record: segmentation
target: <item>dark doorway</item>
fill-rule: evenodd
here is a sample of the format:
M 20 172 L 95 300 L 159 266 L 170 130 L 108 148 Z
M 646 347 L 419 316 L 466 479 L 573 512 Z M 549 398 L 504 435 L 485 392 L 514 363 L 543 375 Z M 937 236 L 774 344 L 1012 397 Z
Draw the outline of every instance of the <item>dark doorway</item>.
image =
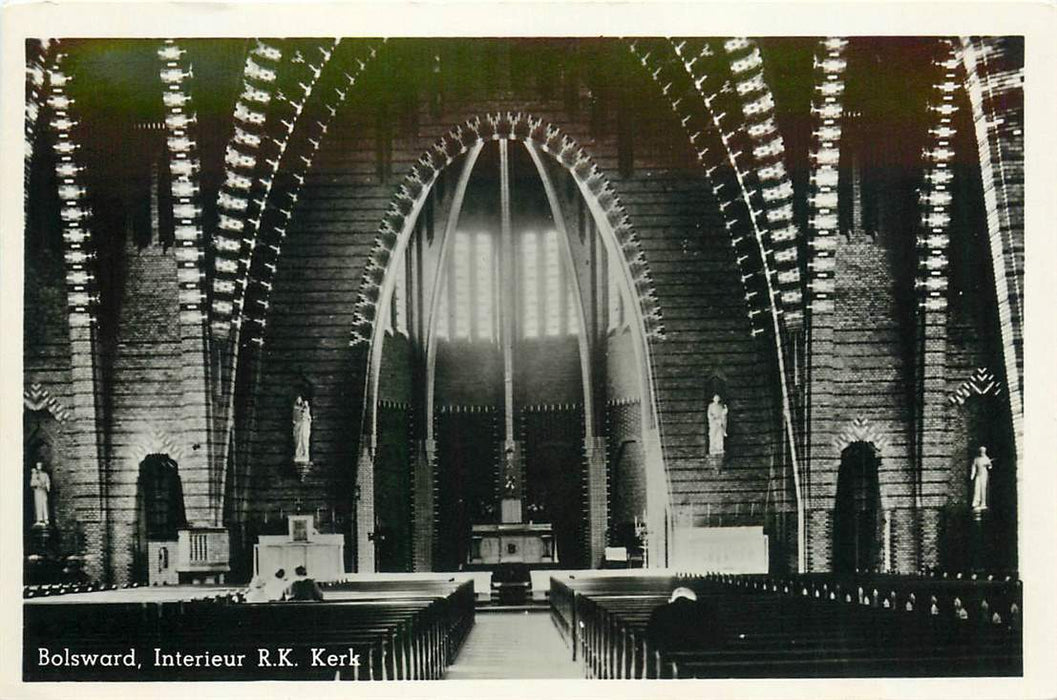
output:
M 490 410 L 471 412 L 440 412 L 437 417 L 438 462 L 436 476 L 437 519 L 433 567 L 435 571 L 456 571 L 467 562 L 472 524 L 498 523 L 497 505 L 499 498 L 498 467 L 502 442 L 498 411 Z
M 881 516 L 878 471 L 879 460 L 872 445 L 864 442 L 857 442 L 850 445 L 842 452 L 837 484 L 836 502 L 834 516 L 833 572 L 853 572 L 857 570 L 879 570 L 881 563 Z
M 165 454 L 150 454 L 140 463 L 137 487 L 137 540 L 133 565 L 133 580 L 147 582 L 147 553 L 149 541 L 173 541 L 177 539 L 179 529 L 187 527 L 181 482 L 176 461 Z
M 376 567 L 379 572 L 410 572 L 412 563 L 411 508 L 412 497 L 411 468 L 411 438 L 408 411 L 403 407 L 378 405 L 378 448 L 375 460 L 375 482 L 376 516 L 375 531 Z

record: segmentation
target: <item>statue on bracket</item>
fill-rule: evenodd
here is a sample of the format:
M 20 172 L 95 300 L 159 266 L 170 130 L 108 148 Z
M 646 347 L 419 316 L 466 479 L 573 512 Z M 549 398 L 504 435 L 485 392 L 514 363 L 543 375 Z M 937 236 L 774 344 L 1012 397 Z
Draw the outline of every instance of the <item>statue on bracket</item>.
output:
M 292 412 L 293 461 L 300 477 L 303 478 L 305 472 L 312 464 L 311 449 L 312 414 L 311 405 L 312 395 L 311 386 L 305 381 L 298 389 L 293 403 Z
M 707 415 L 709 427 L 708 452 L 709 456 L 719 456 L 725 453 L 725 440 L 727 436 L 728 414 L 728 407 L 723 403 L 719 394 L 713 394 L 712 401 L 708 406 Z
M 43 468 L 43 464 L 38 461 L 33 468 L 30 478 L 30 485 L 33 494 L 34 512 L 34 524 L 47 526 L 50 522 L 49 511 L 49 496 L 51 488 L 51 480 L 49 475 Z
M 980 446 L 978 452 L 971 465 L 970 472 L 970 477 L 972 484 L 972 495 L 971 508 L 975 514 L 980 515 L 989 508 L 988 493 L 989 474 L 992 467 L 992 461 L 987 455 L 986 447 Z

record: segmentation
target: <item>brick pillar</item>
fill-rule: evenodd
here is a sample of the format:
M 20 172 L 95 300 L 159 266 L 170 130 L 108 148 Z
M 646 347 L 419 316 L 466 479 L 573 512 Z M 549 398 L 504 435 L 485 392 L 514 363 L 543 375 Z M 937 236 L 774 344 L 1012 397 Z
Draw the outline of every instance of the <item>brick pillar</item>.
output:
M 208 376 L 209 362 L 204 335 L 205 323 L 203 319 L 196 323 L 181 323 L 181 375 L 182 399 L 180 409 L 180 428 L 178 440 L 185 447 L 179 466 L 187 521 L 190 526 L 218 526 L 222 524 L 222 485 L 219 481 L 210 456 L 212 448 L 210 425 L 211 405 Z
M 662 568 L 667 566 L 667 512 L 669 505 L 667 475 L 664 470 L 663 455 L 659 431 L 656 427 L 643 430 L 642 440 L 645 458 L 647 509 L 646 521 L 647 529 L 647 543 L 646 547 L 647 563 L 650 568 Z
M 808 548 L 808 571 L 828 571 L 832 569 L 833 517 L 833 512 L 831 508 L 819 508 L 808 511 L 806 519 L 811 537 L 807 544 Z
M 891 548 L 890 559 L 893 570 L 904 573 L 913 573 L 919 569 L 919 560 L 918 553 L 920 548 L 919 541 L 920 521 L 918 509 L 909 507 L 890 509 L 890 528 Z
M 921 509 L 919 517 L 920 541 L 920 555 L 917 567 L 935 567 L 940 564 L 939 551 L 940 544 L 939 539 L 942 511 L 940 507 L 926 503 L 925 507 Z
M 427 438 L 415 442 L 413 499 L 414 505 L 413 540 L 414 544 L 413 555 L 413 572 L 431 571 L 435 522 L 435 504 L 434 493 L 435 485 L 434 472 L 437 454 L 437 440 Z
M 803 459 L 804 469 L 801 490 L 807 512 L 830 512 L 835 498 L 836 477 L 826 478 L 828 472 L 835 473 L 839 465 L 839 455 L 835 453 L 832 441 L 837 429 L 837 412 L 835 407 L 834 386 L 835 371 L 832 364 L 834 355 L 834 335 L 831 312 L 813 309 L 809 317 L 812 324 L 808 346 L 809 373 L 807 411 L 807 453 Z M 805 567 L 807 571 L 824 571 L 830 568 L 829 550 L 832 540 L 832 525 L 823 531 L 815 527 L 819 517 L 816 513 L 815 517 L 804 517 L 806 531 L 804 541 L 807 548 Z M 828 553 L 818 561 L 813 553 L 824 550 Z
M 916 441 L 917 449 L 917 472 L 915 505 L 918 510 L 918 566 L 938 560 L 938 510 L 947 498 L 948 470 L 951 458 L 950 431 L 947 421 L 948 407 L 946 377 L 948 305 L 948 251 L 950 240 L 950 191 L 952 149 L 947 148 L 955 124 L 952 113 L 939 110 L 936 106 L 951 104 L 961 78 L 958 59 L 950 42 L 940 41 L 944 56 L 936 64 L 939 70 L 929 100 L 930 111 L 935 113 L 923 155 L 925 182 L 921 195 L 922 225 L 918 235 L 918 270 L 917 275 L 919 336 L 918 381 L 919 410 Z
M 374 488 L 374 466 L 371 448 L 367 445 L 362 445 L 357 464 L 355 524 L 356 558 L 356 573 L 373 573 L 375 569 L 375 549 L 373 540 L 375 527 Z
M 202 209 L 198 193 L 198 154 L 195 146 L 197 134 L 193 126 L 188 133 L 178 122 L 190 106 L 184 102 L 191 99 L 182 82 L 190 77 L 191 67 L 187 57 L 172 40 L 167 40 L 158 52 L 160 72 L 167 94 L 177 96 L 177 103 L 166 102 L 169 166 L 173 178 L 170 192 L 173 196 L 174 246 L 178 285 L 181 381 L 180 430 L 177 438 L 184 448 L 184 455 L 179 465 L 187 520 L 190 527 L 219 527 L 223 522 L 223 469 L 215 469 L 212 460 L 212 399 L 209 378 L 211 359 L 208 347 L 208 311 L 206 305 L 205 283 L 208 273 L 205 251 L 207 244 L 202 225 Z
M 832 528 L 832 509 L 836 479 L 825 479 L 820 472 L 836 470 L 839 456 L 834 454 L 832 440 L 836 431 L 836 418 L 834 404 L 834 335 L 835 259 L 838 242 L 838 163 L 841 145 L 840 125 L 843 118 L 842 91 L 829 88 L 843 85 L 845 62 L 842 57 L 847 42 L 839 38 L 822 39 L 816 48 L 812 105 L 812 129 L 810 188 L 810 215 L 807 233 L 808 249 L 807 342 L 806 453 L 802 458 L 802 495 L 805 511 L 803 540 L 807 549 L 805 567 L 809 571 L 828 570 L 831 566 Z M 813 488 L 814 483 L 835 485 L 822 489 Z
M 588 554 L 588 563 L 593 567 L 600 563 L 604 554 L 608 526 L 607 511 L 607 490 L 606 477 L 607 443 L 605 437 L 588 437 L 583 440 L 586 460 L 587 506 L 586 550 Z
M 70 457 L 75 461 L 70 472 L 76 477 L 72 481 L 71 496 L 74 500 L 74 511 L 85 535 L 85 571 L 93 579 L 108 581 L 112 579 L 112 569 L 107 496 L 108 468 L 102 454 L 97 408 L 97 357 L 95 353 L 95 328 L 89 325 L 76 325 L 71 322 L 70 332 L 71 364 L 71 417 L 68 423 L 72 448 Z
M 952 456 L 951 433 L 948 423 L 948 412 L 950 405 L 947 399 L 946 370 L 947 338 L 947 315 L 945 304 L 942 310 L 925 308 L 923 312 L 921 369 L 918 472 L 918 498 L 916 504 L 923 514 L 918 521 L 919 525 L 917 565 L 912 570 L 924 565 L 934 565 L 938 561 L 937 518 L 936 514 L 948 499 L 949 472 Z M 925 531 L 931 522 L 932 532 Z

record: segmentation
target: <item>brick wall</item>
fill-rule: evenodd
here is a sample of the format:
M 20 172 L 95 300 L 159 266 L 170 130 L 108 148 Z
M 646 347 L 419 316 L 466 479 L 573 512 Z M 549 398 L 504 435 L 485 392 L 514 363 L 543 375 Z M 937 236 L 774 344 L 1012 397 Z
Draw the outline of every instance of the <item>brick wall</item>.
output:
M 175 257 L 173 249 L 155 245 L 140 249 L 129 242 L 124 249 L 124 288 L 120 297 L 115 351 L 110 359 L 110 429 L 109 510 L 113 525 L 112 556 L 115 578 L 119 583 L 129 579 L 136 546 L 146 546 L 136 541 L 137 518 L 136 503 L 139 460 L 153 451 L 169 452 L 158 434 L 173 436 L 181 431 L 180 415 L 174 408 L 181 405 L 181 366 Z M 183 473 L 182 480 L 185 494 L 195 487 Z M 178 445 L 189 453 L 191 445 Z M 181 455 L 170 455 L 179 463 Z
M 262 367 L 258 429 L 254 436 L 256 470 L 267 476 L 281 461 L 286 405 L 282 387 L 293 376 L 292 357 L 320 390 L 316 400 L 314 450 L 329 474 L 352 471 L 355 435 L 348 434 L 350 405 L 338 399 L 334 385 L 336 366 L 351 359 L 344 347 L 352 322 L 354 296 L 376 228 L 400 177 L 421 153 L 452 126 L 478 114 L 511 108 L 551 120 L 578 141 L 611 179 L 641 239 L 653 273 L 669 333 L 667 340 L 654 344 L 655 372 L 665 449 L 677 503 L 695 513 L 762 509 L 776 423 L 766 348 L 750 338 L 737 274 L 727 237 L 702 172 L 692 166 L 688 144 L 674 151 L 672 133 L 680 127 L 662 103 L 635 102 L 634 166 L 621 172 L 617 125 L 597 102 L 614 98 L 621 79 L 635 92 L 652 96 L 657 89 L 636 66 L 618 63 L 611 75 L 593 78 L 609 85 L 608 99 L 601 89 L 588 101 L 581 86 L 576 109 L 530 85 L 510 85 L 504 75 L 443 95 L 439 111 L 419 102 L 413 109 L 415 127 L 394 128 L 388 179 L 378 162 L 376 105 L 365 98 L 370 85 L 354 96 L 328 136 L 306 186 L 289 233 L 275 287 Z M 716 478 L 701 480 L 706 431 L 707 382 L 715 374 L 730 388 L 731 426 L 727 461 Z M 281 486 L 261 476 L 257 507 L 269 507 L 288 497 Z M 571 397 L 581 394 L 575 350 L 560 365 L 571 369 L 560 385 Z M 303 491 L 308 500 L 332 500 L 335 492 L 326 480 L 305 485 Z M 449 396 L 456 370 L 443 356 L 438 357 L 438 383 Z M 484 357 L 472 373 L 484 377 L 499 369 Z M 353 377 L 346 377 L 347 398 L 360 393 Z M 559 386 L 548 384 L 540 390 L 551 394 Z M 400 48 L 394 43 L 385 49 L 399 56 Z

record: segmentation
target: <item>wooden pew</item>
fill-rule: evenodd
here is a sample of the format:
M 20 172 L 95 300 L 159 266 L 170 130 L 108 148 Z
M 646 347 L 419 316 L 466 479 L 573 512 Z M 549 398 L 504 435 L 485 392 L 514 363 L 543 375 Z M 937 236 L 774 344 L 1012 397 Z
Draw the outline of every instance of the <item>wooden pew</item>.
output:
M 25 679 L 29 680 L 62 679 L 105 680 L 158 680 L 171 679 L 206 680 L 323 679 L 376 680 L 440 678 L 473 625 L 474 597 L 472 581 L 459 583 L 440 582 L 404 593 L 386 585 L 374 599 L 362 588 L 356 600 L 247 604 L 226 600 L 120 604 L 107 603 L 25 604 Z M 36 667 L 35 649 L 38 645 L 58 650 L 65 646 L 84 654 L 137 647 L 144 668 L 121 673 L 101 668 L 59 669 L 53 673 Z M 244 666 L 186 669 L 152 666 L 154 647 L 191 654 L 208 652 L 248 655 Z M 338 651 L 351 648 L 360 653 L 360 667 L 307 666 L 311 647 L 326 647 Z M 297 667 L 258 667 L 257 648 L 271 649 L 289 647 L 303 664 Z
M 1009 624 L 995 625 L 979 614 L 974 621 L 917 610 L 910 612 L 890 604 L 884 608 L 871 591 L 848 602 L 821 594 L 822 588 L 794 588 L 804 580 L 749 579 L 714 576 L 565 580 L 551 579 L 552 618 L 573 650 L 574 657 L 583 660 L 587 677 L 826 677 L 904 675 L 1016 675 L 1022 671 L 1022 654 L 1019 629 Z M 716 651 L 661 652 L 648 646 L 644 631 L 652 609 L 665 602 L 676 585 L 688 586 L 716 603 L 728 633 L 725 647 Z M 939 589 L 922 588 L 921 579 L 901 581 L 946 601 L 959 594 L 972 602 L 976 593 L 998 599 L 1010 593 L 988 583 L 974 590 L 963 582 L 953 587 L 945 582 Z M 819 577 L 811 586 L 838 587 L 836 582 Z M 900 585 L 900 581 L 872 580 L 885 585 Z

